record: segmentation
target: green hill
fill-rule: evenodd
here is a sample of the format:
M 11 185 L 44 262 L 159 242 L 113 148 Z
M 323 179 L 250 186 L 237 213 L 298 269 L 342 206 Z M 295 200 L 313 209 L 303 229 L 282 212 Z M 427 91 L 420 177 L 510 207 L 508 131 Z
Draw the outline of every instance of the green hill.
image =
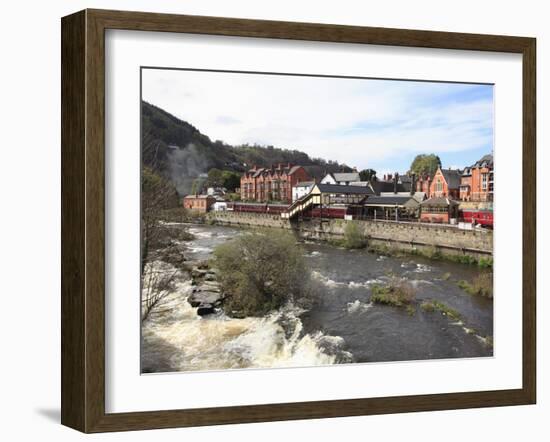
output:
M 284 149 L 271 146 L 245 145 L 232 146 L 220 141 L 213 141 L 192 125 L 149 103 L 142 101 L 142 159 L 144 166 L 148 166 L 160 174 L 174 182 L 180 194 L 190 193 L 193 181 L 213 168 L 241 173 L 253 165 L 265 167 L 280 163 L 289 163 L 307 166 L 316 166 L 317 170 L 332 172 L 351 169 L 334 161 L 328 161 L 318 158 L 311 158 L 305 153 L 298 150 Z

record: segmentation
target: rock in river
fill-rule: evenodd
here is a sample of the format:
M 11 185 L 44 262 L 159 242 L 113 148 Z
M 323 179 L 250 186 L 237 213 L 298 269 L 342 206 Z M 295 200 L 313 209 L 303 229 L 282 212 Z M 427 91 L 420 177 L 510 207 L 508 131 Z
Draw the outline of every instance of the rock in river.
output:
M 201 304 L 198 309 L 197 312 L 197 313 L 199 316 L 203 316 L 209 314 L 214 313 L 214 306 L 211 304 Z

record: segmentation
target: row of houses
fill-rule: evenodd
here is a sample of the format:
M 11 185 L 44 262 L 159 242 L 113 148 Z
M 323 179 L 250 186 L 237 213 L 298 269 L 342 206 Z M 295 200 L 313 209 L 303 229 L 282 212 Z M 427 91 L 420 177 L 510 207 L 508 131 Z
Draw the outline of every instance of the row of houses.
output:
M 471 202 L 491 202 L 493 199 L 493 171 L 494 167 L 492 154 L 487 154 L 471 166 L 466 167 L 462 170 L 454 169 L 447 169 L 439 168 L 433 176 L 428 175 L 420 176 L 416 182 L 416 190 L 427 193 L 429 197 L 448 197 L 455 200 Z
M 380 180 L 362 181 L 358 172 L 326 173 L 318 175 L 319 168 L 315 169 L 297 165 L 287 164 L 279 164 L 270 168 L 259 168 L 255 167 L 242 174 L 240 192 L 242 201 L 254 201 L 258 202 L 277 201 L 288 203 L 293 202 L 310 192 L 315 184 L 325 184 L 370 187 L 375 194 L 379 195 L 385 192 L 391 192 L 395 193 L 416 191 L 424 193 L 428 198 L 441 197 L 464 201 L 493 201 L 493 155 L 485 155 L 476 163 L 461 170 L 440 168 L 432 175 L 427 174 L 416 178 L 415 174 L 407 175 L 384 175 Z
M 417 220 L 429 222 L 449 223 L 466 217 L 462 212 L 469 204 L 478 210 L 482 204 L 493 200 L 493 160 L 491 155 L 486 155 L 474 164 L 462 170 L 438 168 L 434 174 L 421 176 L 393 174 L 385 175 L 379 180 L 361 181 L 359 172 L 323 173 L 319 170 L 290 164 L 280 164 L 267 168 L 254 167 L 243 174 L 240 189 L 241 203 L 228 203 L 223 195 L 214 194 L 198 195 L 189 195 L 184 198 L 184 207 L 202 212 L 213 210 L 236 210 L 263 213 L 280 213 L 284 217 L 342 217 L 402 220 Z M 491 206 L 486 204 L 482 210 Z

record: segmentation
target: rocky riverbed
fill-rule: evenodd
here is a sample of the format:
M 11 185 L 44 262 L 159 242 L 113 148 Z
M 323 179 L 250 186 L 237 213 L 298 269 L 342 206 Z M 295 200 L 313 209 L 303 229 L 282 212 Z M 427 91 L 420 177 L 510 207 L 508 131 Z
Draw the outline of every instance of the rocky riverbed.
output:
M 164 372 L 237 368 L 305 366 L 357 362 L 393 361 L 492 356 L 493 314 L 492 300 L 468 294 L 456 284 L 460 281 L 472 281 L 479 272 L 478 267 L 446 262 L 430 261 L 417 257 L 386 257 L 363 251 L 351 251 L 316 242 L 303 243 L 304 255 L 317 283 L 316 302 L 308 311 L 290 305 L 259 318 L 230 318 L 222 312 L 223 297 L 215 273 L 206 263 L 216 246 L 238 235 L 240 230 L 227 227 L 201 225 L 187 227 L 195 239 L 179 243 L 186 258 L 186 270 L 177 273 L 172 291 L 153 310 L 142 326 L 142 372 Z M 396 277 L 404 279 L 417 289 L 418 304 L 426 301 L 443 303 L 459 313 L 459 317 L 451 317 L 440 311 L 425 311 L 419 307 L 413 311 L 371 303 L 372 286 Z

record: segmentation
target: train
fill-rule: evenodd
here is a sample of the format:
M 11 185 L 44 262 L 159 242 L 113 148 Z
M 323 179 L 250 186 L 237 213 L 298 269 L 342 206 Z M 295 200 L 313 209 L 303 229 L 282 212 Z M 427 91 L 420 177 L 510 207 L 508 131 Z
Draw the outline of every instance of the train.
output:
M 274 215 L 279 215 L 288 209 L 291 205 L 278 203 L 240 202 L 231 202 L 227 204 L 227 210 L 237 212 L 263 214 Z M 303 214 L 303 218 L 321 218 L 319 217 L 334 219 L 344 219 L 346 215 L 356 215 L 357 207 L 341 205 L 341 206 L 321 207 L 308 208 Z M 471 223 L 482 227 L 492 229 L 494 225 L 493 214 L 493 210 L 481 209 L 463 209 L 458 212 L 459 221 L 467 223 Z
M 273 214 L 280 214 L 288 209 L 289 205 L 287 204 L 260 203 L 233 202 L 227 203 L 227 210 L 229 211 L 250 213 Z
M 472 223 L 486 228 L 492 229 L 494 226 L 494 218 L 492 210 L 482 209 L 463 209 L 459 211 L 459 217 L 460 221 L 468 223 Z

